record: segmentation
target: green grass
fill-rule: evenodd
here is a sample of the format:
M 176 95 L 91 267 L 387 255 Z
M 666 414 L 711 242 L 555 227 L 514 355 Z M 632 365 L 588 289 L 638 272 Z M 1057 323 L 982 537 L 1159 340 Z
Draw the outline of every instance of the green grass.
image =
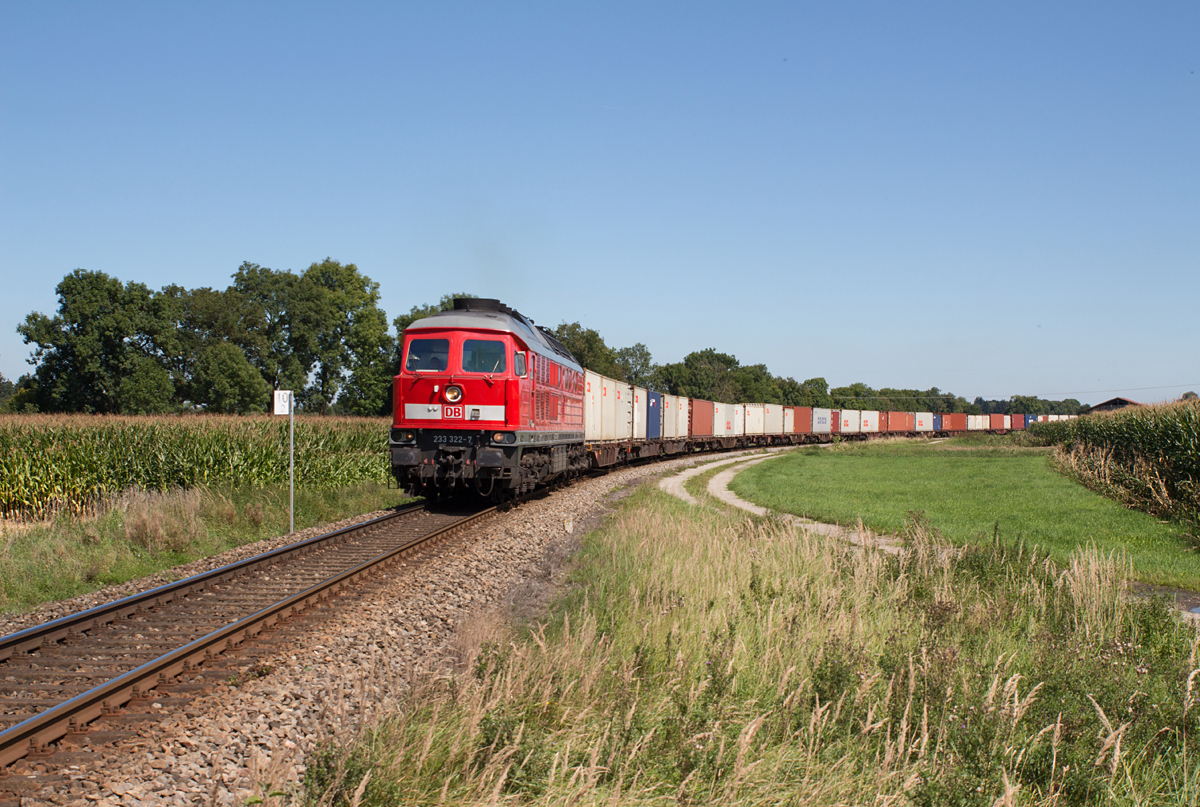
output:
M 267 488 L 197 488 L 164 492 L 132 492 L 110 500 L 93 516 L 82 518 L 64 514 L 49 523 L 9 526 L 0 529 L 0 611 L 25 611 L 49 601 L 62 599 L 141 577 L 288 531 L 288 489 L 275 486 Z M 409 502 L 400 491 L 370 482 L 339 488 L 318 490 L 296 489 L 295 525 L 298 530 Z
M 1103 552 L 1125 551 L 1133 566 L 1135 578 L 1146 583 L 1200 590 L 1200 560 L 1183 525 L 1161 523 L 1151 515 L 1127 509 L 1054 472 L 1047 459 L 1047 449 L 1012 446 L 1003 448 L 1001 443 L 951 440 L 944 443 L 907 442 L 846 444 L 833 448 L 806 450 L 760 464 L 739 474 L 730 487 L 744 498 L 766 507 L 832 523 L 855 524 L 859 518 L 870 530 L 893 534 L 902 528 L 910 512 L 924 511 L 931 525 L 950 541 L 960 544 L 990 540 L 996 528 L 1006 540 L 1021 539 L 1042 548 L 1062 564 L 1075 548 L 1093 543 Z

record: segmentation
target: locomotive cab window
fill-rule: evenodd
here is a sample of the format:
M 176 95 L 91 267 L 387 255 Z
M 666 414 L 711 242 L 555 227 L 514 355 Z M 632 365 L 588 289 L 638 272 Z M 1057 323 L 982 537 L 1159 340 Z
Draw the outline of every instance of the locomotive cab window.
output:
M 449 348 L 449 339 L 430 338 L 426 339 L 414 338 L 409 343 L 407 359 L 405 365 L 405 369 L 410 372 L 437 371 L 444 371 L 448 368 Z
M 506 361 L 507 347 L 503 341 L 495 340 L 465 339 L 463 343 L 462 368 L 464 372 L 473 373 L 486 373 L 490 374 L 507 372 Z
M 516 352 L 514 355 L 514 371 L 517 377 L 524 378 L 527 374 L 526 357 L 524 353 Z

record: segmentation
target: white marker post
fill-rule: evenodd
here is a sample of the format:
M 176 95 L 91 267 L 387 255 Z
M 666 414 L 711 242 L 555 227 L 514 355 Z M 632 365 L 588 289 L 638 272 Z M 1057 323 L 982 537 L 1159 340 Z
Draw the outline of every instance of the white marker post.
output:
M 294 533 L 294 405 L 293 392 L 289 390 L 276 390 L 274 394 L 274 415 L 289 415 L 289 534 Z

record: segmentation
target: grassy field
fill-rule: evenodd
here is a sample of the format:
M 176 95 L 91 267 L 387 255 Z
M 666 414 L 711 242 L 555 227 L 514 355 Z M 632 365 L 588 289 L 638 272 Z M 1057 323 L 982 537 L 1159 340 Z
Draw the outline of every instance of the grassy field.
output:
M 604 528 L 588 536 L 573 573 L 574 587 L 542 624 L 523 630 L 495 628 L 470 649 L 457 674 L 440 673 L 406 691 L 393 715 L 353 737 L 341 738 L 308 759 L 304 804 L 365 805 L 807 805 L 858 804 L 977 807 L 1000 805 L 1197 805 L 1200 801 L 1200 695 L 1194 634 L 1164 602 L 1132 601 L 1121 595 L 1126 566 L 1095 552 L 1076 552 L 1063 565 L 1009 546 L 989 544 L 953 553 L 918 524 L 904 532 L 911 552 L 902 558 L 855 550 L 776 522 L 710 508 L 693 508 L 650 488 L 632 494 Z
M 48 601 L 61 599 L 146 575 L 288 531 L 288 487 L 273 486 L 264 488 L 196 488 L 159 492 L 132 491 L 110 499 L 95 512 L 83 518 L 63 513 L 48 523 L 0 525 L 0 611 L 24 611 Z M 298 530 L 366 512 L 397 506 L 409 500 L 398 491 L 372 482 L 338 488 L 296 489 L 295 525 Z
M 830 448 L 804 450 L 755 466 L 738 475 L 730 487 L 744 498 L 770 508 L 823 521 L 854 525 L 860 518 L 865 526 L 877 532 L 895 533 L 903 527 L 910 512 L 923 511 L 930 525 L 954 543 L 990 541 L 996 529 L 1005 540 L 1020 539 L 1043 548 L 1060 564 L 1078 547 L 1094 543 L 1101 552 L 1122 551 L 1129 556 L 1136 580 L 1200 591 L 1200 561 L 1185 526 L 1162 523 L 1152 516 L 1124 508 L 1053 471 L 1047 459 L 1048 449 L 1007 446 L 992 440 L 955 440 L 942 443 L 892 442 L 844 444 Z

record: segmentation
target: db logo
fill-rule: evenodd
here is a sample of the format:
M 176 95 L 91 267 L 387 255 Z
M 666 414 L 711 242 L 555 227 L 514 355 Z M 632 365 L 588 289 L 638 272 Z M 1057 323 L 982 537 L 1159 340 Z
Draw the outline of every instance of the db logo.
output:
M 460 405 L 451 406 L 447 405 L 443 407 L 442 413 L 444 419 L 464 419 L 464 406 Z

